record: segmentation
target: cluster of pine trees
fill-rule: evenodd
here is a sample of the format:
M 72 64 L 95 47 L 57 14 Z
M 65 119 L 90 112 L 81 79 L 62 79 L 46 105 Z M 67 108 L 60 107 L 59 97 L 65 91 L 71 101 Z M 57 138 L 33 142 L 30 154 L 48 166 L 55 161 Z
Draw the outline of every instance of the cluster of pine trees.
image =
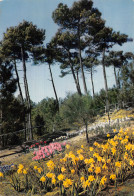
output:
M 93 6 L 93 0 L 81 0 L 73 3 L 72 7 L 69 7 L 61 2 L 52 14 L 53 21 L 60 27 L 54 36 L 48 44 L 44 45 L 45 35 L 45 30 L 39 28 L 31 22 L 24 21 L 17 26 L 8 28 L 4 34 L 3 38 L 0 44 L 0 100 L 1 124 L 0 131 L 2 135 L 9 132 L 14 132 L 22 128 L 28 128 L 29 131 L 25 133 L 25 140 L 28 134 L 29 139 L 33 139 L 31 110 L 32 110 L 26 71 L 27 67 L 26 65 L 29 60 L 34 62 L 35 64 L 42 63 L 47 63 L 49 67 L 52 85 L 55 96 L 56 111 L 59 111 L 60 105 L 54 82 L 51 66 L 53 64 L 60 63 L 61 77 L 65 77 L 67 74 L 71 74 L 75 83 L 77 92 L 80 97 L 82 96 L 82 92 L 79 80 L 81 74 L 84 90 L 84 94 L 88 96 L 88 90 L 85 78 L 85 72 L 89 72 L 91 79 L 93 99 L 96 100 L 96 105 L 100 107 L 100 102 L 97 101 L 99 96 L 95 94 L 93 75 L 96 66 L 102 66 L 105 86 L 104 96 L 107 112 L 109 109 L 109 103 L 110 101 L 108 83 L 107 85 L 106 67 L 113 66 L 114 73 L 116 84 L 115 88 L 116 90 L 116 99 L 118 103 L 125 100 L 126 102 L 133 101 L 134 85 L 134 63 L 133 65 L 134 55 L 130 52 L 125 53 L 122 51 L 115 51 L 111 49 L 117 44 L 121 46 L 128 41 L 133 41 L 126 35 L 115 31 L 110 27 L 106 26 L 105 20 L 103 19 L 99 10 Z M 20 83 L 20 80 L 18 72 L 17 64 L 22 64 L 25 94 L 23 95 Z M 8 135 L 0 137 L 2 138 L 1 142 L 3 146 L 10 142 Z M 38 126 L 38 121 L 44 122 L 41 118 L 38 111 L 38 115 L 34 120 Z M 19 99 L 15 98 L 14 94 L 17 88 L 19 89 Z M 53 120 L 53 113 L 55 110 L 50 112 Z

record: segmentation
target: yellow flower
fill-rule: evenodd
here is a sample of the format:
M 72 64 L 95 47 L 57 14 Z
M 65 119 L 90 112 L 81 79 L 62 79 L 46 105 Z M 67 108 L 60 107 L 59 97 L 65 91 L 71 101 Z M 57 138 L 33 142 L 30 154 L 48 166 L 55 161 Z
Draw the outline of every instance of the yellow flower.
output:
M 123 133 L 123 128 L 120 128 L 119 133 Z
M 134 166 L 134 162 L 131 158 L 129 161 L 129 164 L 133 167 Z
M 95 172 L 97 174 L 101 173 L 101 168 L 100 167 L 96 167 Z
M 94 146 L 98 146 L 99 144 L 95 141 L 93 144 Z
M 110 134 L 107 134 L 107 137 L 110 137 Z
M 49 172 L 45 175 L 49 178 L 55 177 L 55 174 Z
M 0 177 L 4 177 L 3 173 L 1 171 L 0 173 Z
M 28 173 L 27 170 L 29 169 L 23 169 L 23 174 L 27 174 Z
M 116 175 L 115 174 L 111 174 L 110 177 L 110 179 L 115 180 L 116 179 Z
M 67 158 L 65 156 L 62 160 L 64 161 L 62 162 L 66 162 L 67 160 Z
M 54 176 L 52 179 L 52 184 L 55 184 L 56 182 L 56 180 Z
M 75 172 L 75 170 L 73 168 L 71 171 L 71 174 L 74 174 Z
M 115 166 L 120 168 L 121 166 L 121 162 L 115 162 Z
M 48 168 L 51 170 L 54 170 L 55 165 L 53 161 L 51 160 L 46 163 Z
M 115 129 L 113 129 L 114 134 L 116 132 L 118 131 Z
M 66 147 L 66 149 L 69 149 L 70 147 L 71 146 L 67 144 Z
M 36 166 L 34 166 L 34 169 L 37 170 L 39 168 Z
M 80 179 L 81 182 L 85 181 L 85 179 L 83 175 Z
M 88 172 L 91 173 L 89 172 L 93 172 L 93 170 L 90 166 L 90 168 L 88 168 Z
M 104 185 L 107 180 L 108 179 L 104 176 L 103 176 L 100 182 L 100 185 Z
M 79 149 L 78 151 L 77 149 L 77 154 L 83 153 L 83 149 Z
M 92 147 L 89 148 L 90 152 L 91 152 L 95 149 Z
M 72 185 L 72 180 L 67 178 L 64 182 L 63 180 L 63 185 L 66 189 L 67 188 Z
M 101 156 L 97 156 L 97 159 L 100 163 L 102 161 L 102 157 Z
M 106 164 L 106 162 L 102 167 L 103 169 L 107 170 L 108 168 Z
M 65 157 L 66 158 L 68 158 L 68 154 L 66 152 Z
M 94 163 L 95 162 L 93 158 L 90 158 L 89 161 L 89 163 Z
M 75 158 L 75 156 L 71 150 L 68 155 L 68 158 L 73 158 L 71 159 Z
M 84 146 L 82 144 L 81 147 L 82 148 L 84 149 Z
M 41 167 L 37 169 L 39 174 L 40 173 L 44 170 L 41 168 Z
M 130 150 L 131 148 L 131 144 L 129 142 L 129 144 L 125 146 L 126 150 Z
M 84 159 L 83 155 L 79 154 L 79 159 L 82 160 Z
M 96 158 L 100 155 L 98 153 L 94 153 L 93 156 L 93 157 L 97 157 Z
M 90 184 L 89 180 L 85 180 L 87 181 L 83 181 L 82 187 L 85 189 L 87 188 L 85 187 L 90 187 L 91 182 Z
M 111 148 L 111 153 L 112 151 L 113 155 L 116 153 L 116 149 L 115 148 Z
M 124 157 L 125 160 L 128 159 L 128 153 L 126 151 Z
M 90 164 L 89 159 L 86 159 L 84 160 L 85 164 Z
M 91 182 L 95 180 L 95 179 L 93 175 L 89 175 L 91 176 L 88 176 L 88 180 Z
M 18 168 L 21 169 L 23 169 L 25 167 L 21 164 L 19 164 Z
M 58 178 L 59 181 L 63 181 L 64 177 L 64 175 L 63 174 L 59 174 L 57 178 Z
M 46 179 L 43 175 L 40 179 L 40 181 L 45 182 L 46 180 Z
M 65 167 L 61 167 L 61 171 L 63 174 L 66 170 Z
M 18 174 L 22 173 L 22 169 L 18 169 L 17 172 Z
M 126 138 L 120 142 L 122 143 L 120 144 L 124 144 L 128 142 L 128 139 Z

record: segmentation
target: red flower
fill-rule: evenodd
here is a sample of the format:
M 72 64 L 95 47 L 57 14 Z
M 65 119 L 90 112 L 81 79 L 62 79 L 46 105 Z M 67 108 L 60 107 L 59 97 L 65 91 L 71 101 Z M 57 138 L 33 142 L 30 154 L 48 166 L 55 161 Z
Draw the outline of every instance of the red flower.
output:
M 39 143 L 36 143 L 36 145 L 39 145 Z
M 46 141 L 43 142 L 46 144 Z

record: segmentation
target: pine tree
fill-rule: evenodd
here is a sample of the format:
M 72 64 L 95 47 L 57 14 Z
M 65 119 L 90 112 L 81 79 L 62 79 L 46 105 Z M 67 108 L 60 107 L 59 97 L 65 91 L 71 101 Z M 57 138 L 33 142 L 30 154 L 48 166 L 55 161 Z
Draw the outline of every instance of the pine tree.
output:
M 3 61 L 1 58 L 0 60 L 0 102 L 1 120 L 1 134 L 6 134 L 10 132 L 15 132 L 23 128 L 24 123 L 25 119 L 25 113 L 26 113 L 24 105 L 19 102 L 14 96 L 14 94 L 16 90 L 16 84 L 17 80 L 13 78 L 13 65 L 8 61 Z M 16 134 L 11 134 L 11 136 L 5 135 L 2 136 L 2 145 L 3 147 L 8 144 L 14 139 L 15 135 Z M 16 142 L 15 139 L 14 142 Z

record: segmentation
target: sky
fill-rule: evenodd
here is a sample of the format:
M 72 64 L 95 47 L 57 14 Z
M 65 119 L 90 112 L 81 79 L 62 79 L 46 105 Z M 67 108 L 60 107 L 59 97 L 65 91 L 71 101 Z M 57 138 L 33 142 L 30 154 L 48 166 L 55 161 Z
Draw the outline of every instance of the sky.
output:
M 52 17 L 52 13 L 57 7 L 60 2 L 62 2 L 70 6 L 73 4 L 74 0 L 0 0 L 0 41 L 2 38 L 4 33 L 8 27 L 17 25 L 24 20 L 31 21 L 35 24 L 40 28 L 46 29 L 46 36 L 45 43 L 48 43 L 55 34 L 58 28 L 58 26 L 53 22 Z M 113 28 L 115 31 L 119 31 L 128 35 L 129 37 L 134 38 L 134 0 L 94 0 L 94 7 L 96 7 L 100 10 L 102 14 L 102 18 L 106 20 L 106 25 Z M 54 97 L 54 93 L 50 79 L 50 75 L 49 70 L 47 64 L 37 65 L 36 66 L 31 63 L 27 63 L 27 76 L 30 94 L 31 100 L 37 103 L 43 99 L 47 97 Z M 63 78 L 59 78 L 60 72 L 59 65 L 55 63 L 52 68 L 53 75 L 58 97 L 64 98 L 68 92 L 76 92 L 76 88 L 71 74 Z M 97 70 L 94 74 L 95 93 L 97 92 L 102 88 L 104 88 L 104 83 L 102 70 L 102 66 L 98 66 Z M 111 87 L 116 83 L 113 76 L 113 68 L 106 69 L 107 72 L 108 86 Z M 130 42 L 123 45 L 121 48 L 117 46 L 114 49 L 134 52 L 134 42 Z M 21 65 L 18 65 L 19 73 L 21 80 L 21 85 L 24 96 L 23 73 L 21 70 Z M 86 74 L 86 79 L 88 90 L 92 93 L 91 83 L 89 74 Z M 84 94 L 82 80 L 80 77 L 80 82 L 81 88 Z

